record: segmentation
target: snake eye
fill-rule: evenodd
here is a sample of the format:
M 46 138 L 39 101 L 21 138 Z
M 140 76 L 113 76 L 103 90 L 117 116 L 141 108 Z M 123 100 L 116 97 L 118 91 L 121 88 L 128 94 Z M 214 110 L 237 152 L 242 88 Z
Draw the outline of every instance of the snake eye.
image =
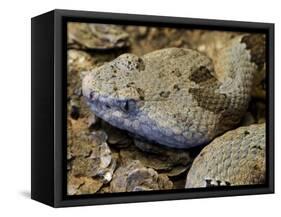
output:
M 135 109 L 135 104 L 134 100 L 125 100 L 127 101 L 122 101 L 120 104 L 120 109 L 124 112 L 129 112 Z

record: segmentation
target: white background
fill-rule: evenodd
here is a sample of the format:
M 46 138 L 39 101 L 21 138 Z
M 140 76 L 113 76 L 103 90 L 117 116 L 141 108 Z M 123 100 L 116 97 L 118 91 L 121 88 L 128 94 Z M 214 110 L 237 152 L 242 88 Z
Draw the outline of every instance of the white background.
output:
M 268 22 L 276 22 L 276 42 L 275 46 L 276 62 L 276 111 L 281 109 L 278 95 L 281 91 L 280 60 L 280 39 L 281 35 L 280 28 L 281 7 L 278 0 L 256 1 L 237 0 L 227 1 L 212 0 L 208 1 L 194 0 L 189 1 L 169 0 L 156 1 L 150 0 L 127 1 L 117 0 L 74 0 L 16 1 L 12 0 L 6 1 L 1 0 L 0 53 L 0 92 L 1 96 L 0 121 L 0 216 L 19 216 L 23 215 L 34 216 L 117 216 L 184 216 L 253 216 L 258 217 L 281 212 L 280 189 L 280 164 L 281 160 L 280 149 L 281 133 L 277 133 L 281 130 L 280 113 L 276 112 L 276 195 L 245 196 L 222 198 L 187 200 L 160 202 L 129 204 L 56 209 L 51 208 L 29 199 L 30 193 L 30 94 L 30 18 L 55 8 L 97 11 L 116 12 L 187 17 Z

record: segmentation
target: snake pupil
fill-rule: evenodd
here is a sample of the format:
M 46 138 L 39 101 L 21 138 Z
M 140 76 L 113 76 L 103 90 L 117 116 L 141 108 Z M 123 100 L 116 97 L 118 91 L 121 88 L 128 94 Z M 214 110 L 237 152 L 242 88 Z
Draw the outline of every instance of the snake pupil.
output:
M 129 105 L 128 101 L 126 101 L 124 106 L 124 110 L 127 111 L 129 110 Z

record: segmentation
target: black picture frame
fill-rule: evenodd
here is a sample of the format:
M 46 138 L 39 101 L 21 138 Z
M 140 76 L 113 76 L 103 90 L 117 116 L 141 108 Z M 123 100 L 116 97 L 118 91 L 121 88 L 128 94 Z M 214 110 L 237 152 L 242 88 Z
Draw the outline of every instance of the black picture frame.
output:
M 264 23 L 229 21 L 153 16 L 109 13 L 63 10 L 54 10 L 33 18 L 31 22 L 32 80 L 32 119 L 31 170 L 32 174 L 31 181 L 31 198 L 54 207 L 59 207 L 136 202 L 170 200 L 181 199 L 215 197 L 245 195 L 274 193 L 274 23 Z M 267 106 L 267 132 L 267 142 L 266 161 L 267 181 L 265 185 L 253 186 L 238 186 L 202 189 L 186 189 L 180 190 L 124 193 L 72 196 L 66 196 L 66 113 L 66 63 L 67 59 L 66 46 L 66 25 L 68 21 L 91 22 L 98 22 L 116 24 L 122 24 L 162 26 L 217 30 L 232 31 L 260 32 L 266 34 L 267 46 Z

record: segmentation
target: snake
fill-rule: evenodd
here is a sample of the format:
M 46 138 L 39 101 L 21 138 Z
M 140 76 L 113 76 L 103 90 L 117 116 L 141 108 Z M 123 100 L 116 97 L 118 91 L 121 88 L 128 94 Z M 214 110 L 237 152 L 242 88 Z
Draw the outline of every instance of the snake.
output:
M 208 144 L 215 138 L 236 127 L 247 110 L 251 95 L 255 73 L 265 62 L 265 36 L 260 34 L 242 34 L 231 39 L 219 50 L 216 56 L 212 59 L 204 54 L 192 49 L 171 47 L 158 50 L 140 56 L 130 53 L 124 53 L 115 59 L 87 72 L 82 82 L 82 92 L 87 101 L 90 108 L 97 116 L 114 126 L 146 140 L 154 142 L 167 147 L 179 149 L 187 149 Z M 217 75 L 224 74 L 223 78 Z
M 225 186 L 263 184 L 266 180 L 266 159 L 265 155 L 266 151 L 265 123 L 261 124 L 252 124 L 254 125 L 240 127 L 234 130 L 231 130 L 216 138 L 209 144 L 205 147 L 203 149 L 195 159 L 187 175 L 185 188 L 195 188 Z

